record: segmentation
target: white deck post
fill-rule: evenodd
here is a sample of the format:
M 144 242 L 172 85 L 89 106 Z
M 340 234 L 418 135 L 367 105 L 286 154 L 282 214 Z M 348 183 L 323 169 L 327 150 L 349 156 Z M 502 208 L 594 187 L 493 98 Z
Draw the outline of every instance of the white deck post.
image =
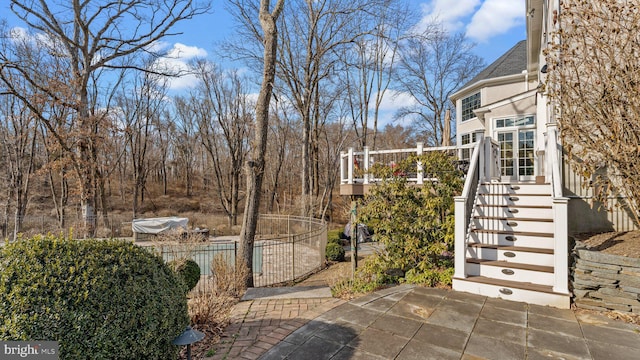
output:
M 347 184 L 353 184 L 354 174 L 354 152 L 352 147 L 351 146 L 348 150 L 348 164 L 347 168 L 348 168 L 347 180 Z
M 369 184 L 369 147 L 365 146 L 363 150 L 364 150 L 364 154 L 363 167 L 364 171 L 363 178 L 363 183 L 365 184 Z
M 545 133 L 545 164 L 544 162 L 545 170 L 545 180 L 548 184 L 553 182 L 553 161 L 550 157 L 554 152 L 549 148 L 552 146 L 556 146 L 556 144 L 551 141 L 550 137 L 551 133 L 550 128 L 555 129 L 555 123 L 546 123 L 547 130 Z
M 346 170 L 347 172 L 347 167 L 345 166 L 346 156 L 346 152 L 342 151 L 341 153 L 340 160 L 340 182 L 341 184 L 345 183 L 347 177 Z
M 423 165 L 421 161 L 417 161 L 417 184 L 422 186 L 424 178 L 423 169 Z M 417 156 L 421 156 L 423 153 L 423 143 L 418 141 L 417 146 Z
M 569 252 L 568 245 L 568 205 L 569 199 L 565 197 L 553 199 L 554 225 L 555 229 L 554 244 L 554 285 L 553 290 L 558 293 L 567 294 L 568 292 L 568 256 Z
M 454 197 L 455 205 L 455 237 L 454 250 L 455 248 L 454 257 L 454 278 L 467 278 L 466 263 L 466 254 L 467 250 L 466 237 L 466 231 L 465 227 L 466 223 L 465 219 L 466 213 L 466 198 L 462 196 Z
M 474 132 L 475 134 L 474 136 L 477 142 L 484 143 L 480 149 L 479 180 L 481 182 L 490 181 L 491 171 L 490 172 L 491 160 L 491 137 L 484 137 L 484 130 L 479 130 Z

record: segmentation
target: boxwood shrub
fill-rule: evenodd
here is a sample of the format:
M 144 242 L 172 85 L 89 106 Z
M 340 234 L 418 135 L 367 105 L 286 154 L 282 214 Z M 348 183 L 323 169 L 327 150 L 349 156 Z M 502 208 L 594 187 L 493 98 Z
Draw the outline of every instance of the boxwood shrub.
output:
M 72 240 L 47 236 L 10 243 L 0 250 L 0 340 L 54 340 L 60 343 L 60 359 L 176 359 L 178 349 L 170 343 L 188 324 L 187 304 L 181 281 L 168 265 L 149 251 L 127 242 L 115 240 Z
M 191 259 L 181 259 L 177 260 L 173 260 L 170 264 L 183 282 L 185 286 L 185 292 L 187 293 L 195 287 L 199 281 L 201 276 L 201 271 L 200 267 L 198 263 Z
M 325 254 L 326 259 L 332 261 L 344 261 L 345 259 L 345 251 L 343 247 L 341 245 L 334 242 L 332 242 L 327 244 Z

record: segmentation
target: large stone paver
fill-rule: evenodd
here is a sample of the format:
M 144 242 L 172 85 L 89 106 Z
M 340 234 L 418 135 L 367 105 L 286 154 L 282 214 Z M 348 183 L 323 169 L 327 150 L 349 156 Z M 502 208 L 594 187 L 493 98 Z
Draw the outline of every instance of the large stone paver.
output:
M 640 326 L 612 320 L 602 315 L 576 313 L 572 311 L 520 303 L 445 290 L 402 285 L 373 293 L 350 302 L 329 298 L 287 299 L 258 299 L 241 302 L 234 311 L 233 321 L 225 333 L 226 337 L 212 359 L 322 359 L 332 360 L 351 359 L 397 359 L 401 360 L 424 359 L 547 359 L 551 358 L 574 359 L 638 359 L 640 352 Z

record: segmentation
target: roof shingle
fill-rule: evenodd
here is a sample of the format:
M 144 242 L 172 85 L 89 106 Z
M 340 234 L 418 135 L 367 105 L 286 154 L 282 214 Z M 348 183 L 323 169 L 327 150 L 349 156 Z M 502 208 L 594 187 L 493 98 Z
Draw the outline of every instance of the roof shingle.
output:
M 463 89 L 480 81 L 504 76 L 513 75 L 522 73 L 522 71 L 527 69 L 527 51 L 526 40 L 521 40 L 504 54 L 484 69 L 462 87 Z

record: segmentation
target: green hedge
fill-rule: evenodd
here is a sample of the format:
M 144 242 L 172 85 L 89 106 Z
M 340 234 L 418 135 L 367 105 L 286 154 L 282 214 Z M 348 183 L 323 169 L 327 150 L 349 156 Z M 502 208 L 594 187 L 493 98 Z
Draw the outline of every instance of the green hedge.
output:
M 178 349 L 170 343 L 188 324 L 187 304 L 181 280 L 159 257 L 144 249 L 124 241 L 70 240 L 48 236 L 19 241 L 0 249 L 0 340 L 54 340 L 60 343 L 60 359 L 176 359 Z

